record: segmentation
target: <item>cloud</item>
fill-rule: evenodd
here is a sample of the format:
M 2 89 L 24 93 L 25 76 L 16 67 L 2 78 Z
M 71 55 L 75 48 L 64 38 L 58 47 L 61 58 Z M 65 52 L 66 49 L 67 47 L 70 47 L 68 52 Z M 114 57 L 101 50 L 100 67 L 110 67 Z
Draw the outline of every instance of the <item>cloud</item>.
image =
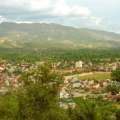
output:
M 91 15 L 89 19 L 92 20 L 90 21 L 96 24 L 97 25 L 101 25 L 102 21 L 103 23 L 103 18 L 92 16 Z
M 34 11 L 38 11 L 47 9 L 51 8 L 52 4 L 52 0 L 27 0 L 28 9 Z M 24 1 L 25 1 L 26 0 L 24 0 Z M 54 1 L 55 0 L 53 0 L 53 1 Z
M 5 8 L 14 8 L 27 10 L 31 10 L 35 11 L 43 9 L 48 8 L 52 0 L 4 0 L 0 2 L 0 7 Z
M 6 18 L 2 16 L 0 16 L 0 23 L 7 21 L 7 18 Z
M 2 8 L 11 9 L 15 9 L 19 11 L 21 10 L 26 11 L 37 12 L 41 12 L 45 11 L 46 14 L 56 16 L 88 16 L 91 12 L 88 8 L 83 6 L 77 5 L 70 5 L 64 0 L 2 0 L 4 1 L 0 2 L 0 7 Z
M 67 25 L 80 26 L 86 27 L 87 26 L 101 26 L 103 23 L 103 19 L 100 17 L 96 17 L 93 12 L 91 8 L 86 5 L 85 6 L 82 4 L 76 4 L 76 2 L 73 3 L 75 4 L 70 4 L 68 0 L 2 0 L 4 1 L 0 1 L 0 23 L 4 21 L 20 23 L 30 23 L 37 22 L 58 23 Z
M 75 16 L 73 17 L 82 16 L 89 16 L 91 13 L 91 11 L 86 7 L 78 5 L 73 5 L 71 6 L 66 3 L 65 0 L 57 0 L 55 5 L 54 6 L 52 13 L 52 15 L 59 16 Z

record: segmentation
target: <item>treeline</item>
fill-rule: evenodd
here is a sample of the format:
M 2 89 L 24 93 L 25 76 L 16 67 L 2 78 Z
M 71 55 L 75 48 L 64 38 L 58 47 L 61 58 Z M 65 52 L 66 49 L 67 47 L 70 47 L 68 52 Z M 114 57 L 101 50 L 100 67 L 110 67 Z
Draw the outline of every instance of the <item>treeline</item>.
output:
M 120 49 L 89 49 L 69 50 L 57 49 L 53 48 L 55 49 L 41 49 L 37 50 L 23 49 L 9 49 L 1 48 L 0 51 L 0 58 L 5 59 L 12 61 L 19 61 L 24 60 L 29 62 L 29 61 L 31 62 L 43 60 L 50 60 L 48 59 L 57 61 L 60 60 L 73 61 L 82 60 L 86 62 L 89 61 L 96 62 L 100 62 L 101 60 L 105 61 L 103 60 L 115 61 L 116 59 L 120 59 Z

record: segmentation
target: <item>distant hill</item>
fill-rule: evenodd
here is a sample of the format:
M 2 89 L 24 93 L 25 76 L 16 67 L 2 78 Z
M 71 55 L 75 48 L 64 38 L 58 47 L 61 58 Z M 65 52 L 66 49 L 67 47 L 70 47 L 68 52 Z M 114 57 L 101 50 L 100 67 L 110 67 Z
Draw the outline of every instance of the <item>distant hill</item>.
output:
M 110 32 L 102 31 L 87 29 L 79 29 L 71 27 L 55 24 L 47 24 L 41 23 L 43 24 L 37 23 L 27 24 L 23 23 L 19 24 L 13 23 L 3 23 L 1 24 L 0 25 L 0 48 L 24 48 L 37 50 L 42 49 L 55 48 L 66 49 L 70 49 L 89 48 L 93 49 L 96 48 L 101 48 L 99 49 L 106 48 L 115 48 L 120 47 L 120 35 L 115 33 Z

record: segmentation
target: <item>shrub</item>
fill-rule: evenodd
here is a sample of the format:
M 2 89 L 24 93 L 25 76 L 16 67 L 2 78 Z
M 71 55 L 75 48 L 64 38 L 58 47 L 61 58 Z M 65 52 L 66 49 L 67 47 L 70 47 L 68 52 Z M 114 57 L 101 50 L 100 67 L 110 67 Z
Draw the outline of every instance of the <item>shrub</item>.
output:
M 111 76 L 113 81 L 115 81 L 120 82 L 120 68 L 117 69 L 113 71 L 112 70 Z

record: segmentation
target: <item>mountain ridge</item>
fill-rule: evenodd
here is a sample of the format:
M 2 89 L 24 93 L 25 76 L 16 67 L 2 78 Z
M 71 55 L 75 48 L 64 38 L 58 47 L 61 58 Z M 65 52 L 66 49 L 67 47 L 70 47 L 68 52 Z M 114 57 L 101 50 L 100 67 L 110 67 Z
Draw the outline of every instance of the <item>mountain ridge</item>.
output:
M 5 22 L 0 24 L 0 47 L 7 48 L 23 48 L 40 49 L 55 48 L 66 49 L 70 49 L 89 48 L 113 48 L 119 48 L 120 46 L 120 34 L 115 33 L 111 32 L 104 31 L 91 29 L 85 28 L 75 28 L 70 26 L 66 26 L 58 24 L 50 23 L 52 24 L 42 23 L 29 23 L 31 24 L 25 23 L 13 23 Z

